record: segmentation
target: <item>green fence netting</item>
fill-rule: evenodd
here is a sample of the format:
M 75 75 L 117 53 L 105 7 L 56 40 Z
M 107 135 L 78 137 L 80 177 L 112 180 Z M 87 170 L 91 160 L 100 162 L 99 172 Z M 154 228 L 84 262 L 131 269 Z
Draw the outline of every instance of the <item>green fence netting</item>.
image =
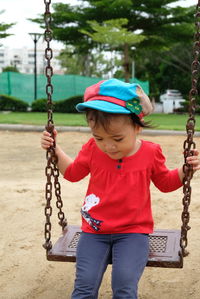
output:
M 16 97 L 30 104 L 34 101 L 34 75 L 30 74 L 24 74 L 12 72 L 2 72 L 0 75 L 0 94 L 4 94 Z M 87 77 L 76 75 L 58 75 L 54 74 L 52 78 L 53 90 L 53 100 L 56 101 L 66 99 L 73 96 L 78 95 L 83 95 L 86 88 L 91 85 L 97 83 L 104 78 L 99 78 Z M 46 77 L 43 75 L 37 75 L 37 98 L 46 98 Z M 141 81 L 136 78 L 130 81 L 132 82 L 140 84 L 144 91 L 149 94 L 149 81 Z

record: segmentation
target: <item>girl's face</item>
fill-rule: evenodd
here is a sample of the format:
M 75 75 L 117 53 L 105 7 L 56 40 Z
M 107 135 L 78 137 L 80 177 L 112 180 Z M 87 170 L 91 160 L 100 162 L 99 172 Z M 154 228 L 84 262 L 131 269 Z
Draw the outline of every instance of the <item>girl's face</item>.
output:
M 115 159 L 121 159 L 124 157 L 130 156 L 138 150 L 140 146 L 140 141 L 136 139 L 141 127 L 137 125 L 134 126 L 131 120 L 126 116 L 121 115 L 119 116 L 115 116 L 111 118 L 108 130 L 106 130 L 100 125 L 95 127 L 93 121 L 89 121 L 89 125 L 97 145 L 100 150 L 107 154 L 110 158 Z

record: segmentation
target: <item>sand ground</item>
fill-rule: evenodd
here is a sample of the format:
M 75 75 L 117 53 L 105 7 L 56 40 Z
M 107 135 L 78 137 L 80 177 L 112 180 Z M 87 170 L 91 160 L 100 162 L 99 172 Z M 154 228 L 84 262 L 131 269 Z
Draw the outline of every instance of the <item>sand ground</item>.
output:
M 0 223 L 0 299 L 46 299 L 69 298 L 73 288 L 74 274 L 74 263 L 46 262 L 45 251 L 42 246 L 44 239 L 44 193 L 45 179 L 44 170 L 46 163 L 44 151 L 40 149 L 40 137 L 41 133 L 27 132 L 0 131 L 1 148 L 0 161 L 1 168 L 0 177 L 0 190 L 1 194 L 0 207 L 1 212 Z M 188 234 L 189 242 L 188 247 L 190 254 L 184 261 L 184 269 L 146 268 L 139 286 L 139 299 L 200 299 L 200 223 L 199 219 L 200 211 L 200 172 L 195 174 L 192 183 L 192 200 L 190 208 L 191 214 L 190 224 L 192 228 Z M 180 218 L 182 207 L 182 189 L 168 194 L 161 193 L 152 186 L 152 202 L 156 228 L 179 229 L 181 224 Z M 62 192 L 65 213 L 70 224 L 80 224 L 80 209 L 87 185 L 87 178 L 78 183 L 69 183 L 61 178 Z M 167 165 L 171 168 L 181 165 L 183 160 L 182 153 L 182 146 L 185 136 L 143 136 L 142 138 L 160 143 L 167 158 Z M 84 142 L 89 138 L 89 133 L 66 132 L 59 134 L 59 141 L 65 151 L 74 157 Z M 111 299 L 110 277 L 111 267 L 109 266 L 102 283 L 99 298 Z M 57 212 L 53 202 L 54 213 L 52 220 L 52 238 L 53 242 L 57 239 L 61 232 L 58 226 L 56 216 Z M 196 140 L 197 147 L 200 148 L 200 139 L 199 136 Z

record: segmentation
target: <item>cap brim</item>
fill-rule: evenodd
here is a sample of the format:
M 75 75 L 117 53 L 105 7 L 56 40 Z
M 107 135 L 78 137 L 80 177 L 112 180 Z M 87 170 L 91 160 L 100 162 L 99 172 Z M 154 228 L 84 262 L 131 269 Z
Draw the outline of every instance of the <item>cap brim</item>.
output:
M 116 104 L 101 100 L 92 100 L 94 101 L 90 101 L 82 103 L 77 104 L 76 107 L 77 111 L 82 112 L 86 111 L 84 110 L 88 108 L 89 108 L 93 109 L 98 110 L 109 113 L 114 113 L 129 114 L 131 113 L 129 110 L 124 107 L 117 105 Z

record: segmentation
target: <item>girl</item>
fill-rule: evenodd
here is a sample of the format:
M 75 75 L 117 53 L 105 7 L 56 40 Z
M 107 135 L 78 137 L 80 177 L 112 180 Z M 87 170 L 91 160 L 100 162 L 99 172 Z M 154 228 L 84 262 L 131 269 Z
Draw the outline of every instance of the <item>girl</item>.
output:
M 90 173 L 90 179 L 84 203 L 81 210 L 82 220 L 82 231 L 77 250 L 76 277 L 72 299 L 94 299 L 98 297 L 98 291 L 105 271 L 109 262 L 112 262 L 112 287 L 114 299 L 136 299 L 138 283 L 148 260 L 149 249 L 148 234 L 153 232 L 153 223 L 150 196 L 150 182 L 152 181 L 158 189 L 164 192 L 171 192 L 181 187 L 184 175 L 181 167 L 170 171 L 165 165 L 165 159 L 158 144 L 139 139 L 138 134 L 143 127 L 149 127 L 142 118 L 152 112 L 152 107 L 149 99 L 139 85 L 126 83 L 115 79 L 110 79 L 91 86 L 86 89 L 83 103 L 78 104 L 76 108 L 79 112 L 86 111 L 86 117 L 93 136 L 83 147 L 74 161 L 61 150 L 58 144 L 55 150 L 58 157 L 58 167 L 64 178 L 72 182 L 80 180 Z M 192 156 L 187 158 L 187 162 L 192 165 L 194 170 L 200 169 L 200 163 L 198 157 L 199 152 L 195 149 Z M 53 140 L 46 130 L 42 136 L 41 145 L 44 150 L 53 145 Z

